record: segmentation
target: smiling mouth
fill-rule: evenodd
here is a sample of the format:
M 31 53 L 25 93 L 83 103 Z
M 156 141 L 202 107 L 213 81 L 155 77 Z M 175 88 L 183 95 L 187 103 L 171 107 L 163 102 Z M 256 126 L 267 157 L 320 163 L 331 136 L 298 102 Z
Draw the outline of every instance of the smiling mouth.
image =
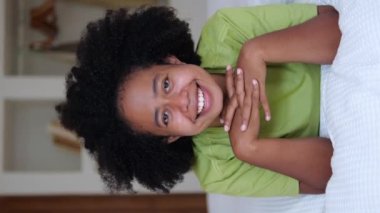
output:
M 197 104 L 198 102 L 197 109 L 197 119 L 201 113 L 204 109 L 205 105 L 205 100 L 204 93 L 201 88 L 200 88 L 198 84 L 197 85 L 197 101 L 198 99 Z

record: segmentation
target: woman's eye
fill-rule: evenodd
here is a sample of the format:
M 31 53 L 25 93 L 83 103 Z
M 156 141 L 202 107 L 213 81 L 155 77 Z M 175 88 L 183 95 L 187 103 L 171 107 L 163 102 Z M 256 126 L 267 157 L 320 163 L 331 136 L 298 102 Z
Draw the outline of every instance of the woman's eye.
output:
M 169 122 L 169 113 L 168 112 L 164 112 L 162 117 L 162 121 L 165 126 L 167 126 Z
M 165 78 L 164 82 L 163 83 L 163 89 L 166 91 L 164 92 L 168 92 L 170 88 L 170 82 L 168 78 Z

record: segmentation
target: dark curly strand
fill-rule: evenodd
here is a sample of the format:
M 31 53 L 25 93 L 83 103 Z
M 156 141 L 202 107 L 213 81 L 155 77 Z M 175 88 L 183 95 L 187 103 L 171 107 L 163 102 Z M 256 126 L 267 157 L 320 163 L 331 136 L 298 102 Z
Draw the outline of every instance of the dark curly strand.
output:
M 167 56 L 173 55 L 185 62 L 200 65 L 200 58 L 194 51 L 194 46 L 187 23 L 176 18 L 174 9 L 166 7 L 152 7 L 148 8 L 141 8 L 132 13 L 124 9 L 113 11 L 108 11 L 104 19 L 88 24 L 87 31 L 81 39 L 77 52 L 77 65 L 72 68 L 66 79 L 67 88 L 66 101 L 56 107 L 63 125 L 67 128 L 74 131 L 85 140 L 85 147 L 97 160 L 101 176 L 111 191 L 134 190 L 131 182 L 135 179 L 150 190 L 162 192 L 168 192 L 178 182 L 182 180 L 183 174 L 189 170 L 192 163 L 193 155 L 191 138 L 186 137 L 174 143 L 167 144 L 165 138 L 135 132 L 126 121 L 121 118 L 118 108 L 118 92 L 127 77 L 132 73 L 155 64 L 162 64 Z

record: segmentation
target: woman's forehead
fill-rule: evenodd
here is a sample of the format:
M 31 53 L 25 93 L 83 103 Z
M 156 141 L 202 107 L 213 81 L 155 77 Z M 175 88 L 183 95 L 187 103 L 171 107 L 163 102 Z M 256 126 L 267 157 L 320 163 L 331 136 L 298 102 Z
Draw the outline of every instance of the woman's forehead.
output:
M 125 83 L 124 88 L 121 92 L 120 97 L 120 104 L 122 116 L 136 129 L 152 129 L 153 120 L 154 116 L 153 115 L 155 103 L 154 103 L 152 83 L 152 76 L 145 74 L 135 76 L 131 78 Z

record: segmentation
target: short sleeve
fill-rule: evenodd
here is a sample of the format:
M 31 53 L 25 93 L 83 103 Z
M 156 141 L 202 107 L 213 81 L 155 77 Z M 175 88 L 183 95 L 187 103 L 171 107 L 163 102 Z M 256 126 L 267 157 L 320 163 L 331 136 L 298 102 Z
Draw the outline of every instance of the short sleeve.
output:
M 203 29 L 197 49 L 202 61 L 201 66 L 205 68 L 211 73 L 218 73 L 224 70 L 227 64 L 235 65 L 241 46 L 248 40 L 260 35 L 302 23 L 317 15 L 317 5 L 301 4 L 293 4 L 291 5 L 270 5 L 251 7 L 222 9 L 212 16 Z M 228 135 L 220 128 L 209 128 L 197 136 L 193 137 L 194 143 L 195 160 L 193 169 L 203 187 L 207 192 L 243 196 L 265 197 L 282 196 L 291 196 L 299 194 L 299 184 L 296 179 L 240 161 L 235 157 L 230 144 Z M 293 64 L 286 64 L 268 67 L 267 87 L 272 109 L 273 120 L 268 125 L 263 122 L 259 135 L 270 137 L 310 136 L 317 135 L 319 117 L 319 67 L 315 65 Z M 306 92 L 305 94 L 294 94 L 295 90 Z M 304 105 L 309 102 L 310 108 Z M 296 107 L 302 106 L 301 111 Z M 282 72 L 276 72 L 279 68 Z M 269 74 L 273 72 L 277 75 Z
M 246 163 L 239 160 L 235 157 L 231 148 L 228 137 L 222 128 L 209 128 L 203 133 L 193 138 L 194 142 L 195 157 L 196 161 L 193 167 L 193 169 L 199 180 L 204 190 L 210 193 L 217 193 L 231 195 L 261 197 L 286 196 L 294 196 L 299 194 L 299 188 L 298 181 L 290 177 L 265 169 L 260 168 Z
M 233 8 L 225 8 L 217 11 L 209 20 L 203 28 L 197 49 L 198 54 L 201 56 L 202 60 L 201 66 L 208 69 L 218 69 L 223 68 L 228 64 L 235 65 L 236 60 L 241 47 L 247 40 L 263 34 L 290 27 L 304 22 L 317 15 L 317 6 L 310 4 L 287 4 L 279 5 L 267 5 L 251 7 Z

